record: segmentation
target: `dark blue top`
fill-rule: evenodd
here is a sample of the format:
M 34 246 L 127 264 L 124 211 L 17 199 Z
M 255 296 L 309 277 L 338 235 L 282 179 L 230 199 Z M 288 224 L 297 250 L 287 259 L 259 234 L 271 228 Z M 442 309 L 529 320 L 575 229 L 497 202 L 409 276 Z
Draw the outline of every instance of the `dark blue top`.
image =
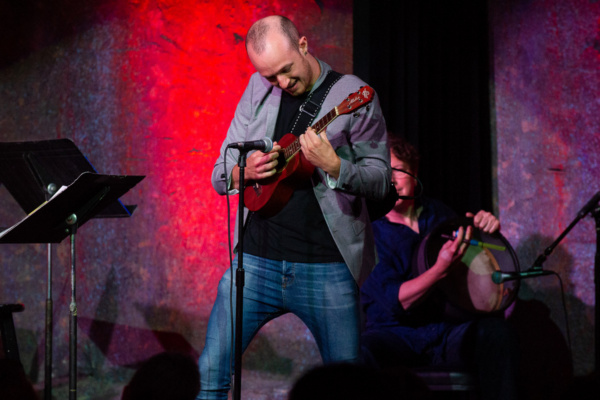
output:
M 443 321 L 444 304 L 434 295 L 430 295 L 421 303 L 408 311 L 404 309 L 398 300 L 398 292 L 402 283 L 413 278 L 413 257 L 424 237 L 443 221 L 456 217 L 456 213 L 441 202 L 433 199 L 423 198 L 421 202 L 423 209 L 418 219 L 419 234 L 407 226 L 390 222 L 385 217 L 374 222 L 373 226 L 379 262 L 361 288 L 361 302 L 366 315 L 366 330 L 386 329 L 401 337 L 418 353 L 422 353 L 441 340 L 444 332 L 449 325 Z

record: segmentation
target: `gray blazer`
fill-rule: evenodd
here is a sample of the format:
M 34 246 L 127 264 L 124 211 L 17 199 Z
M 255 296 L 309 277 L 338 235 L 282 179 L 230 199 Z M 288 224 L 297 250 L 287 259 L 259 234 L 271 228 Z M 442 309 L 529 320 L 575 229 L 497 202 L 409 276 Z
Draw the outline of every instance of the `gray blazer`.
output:
M 336 180 L 317 168 L 312 180 L 315 194 L 331 233 L 345 261 L 358 284 L 362 284 L 376 263 L 375 243 L 364 198 L 381 199 L 385 197 L 390 186 L 391 172 L 385 122 L 376 94 L 371 104 L 352 113 L 339 116 L 326 129 L 327 136 L 341 160 L 340 177 Z M 226 163 L 224 157 L 227 145 L 232 142 L 259 140 L 265 137 L 273 138 L 281 97 L 281 89 L 274 87 L 257 73 L 253 73 L 239 103 L 214 168 L 211 181 L 216 191 L 222 195 L 226 193 L 231 172 L 237 161 L 239 153 L 236 149 L 228 149 Z M 366 84 L 356 76 L 344 75 L 333 87 L 327 96 L 313 124 L 347 97 Z M 321 74 L 314 87 L 320 86 L 331 67 L 320 60 Z M 235 242 L 237 243 L 237 221 L 236 217 Z M 237 190 L 230 190 L 230 194 L 236 194 Z M 248 212 L 245 208 L 245 219 Z

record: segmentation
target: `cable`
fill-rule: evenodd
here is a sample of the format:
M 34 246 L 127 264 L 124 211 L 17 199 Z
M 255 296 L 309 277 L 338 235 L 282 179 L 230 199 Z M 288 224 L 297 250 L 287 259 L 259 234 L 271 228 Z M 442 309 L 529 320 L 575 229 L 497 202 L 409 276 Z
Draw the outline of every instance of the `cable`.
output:
M 394 167 L 390 168 L 395 171 L 403 172 L 404 173 L 416 180 L 418 184 L 419 192 L 417 195 L 409 196 L 396 196 L 400 199 L 409 200 L 419 199 L 417 198 L 421 197 L 424 191 L 424 187 L 422 183 L 419 178 L 415 175 L 405 170 L 398 168 L 392 168 Z

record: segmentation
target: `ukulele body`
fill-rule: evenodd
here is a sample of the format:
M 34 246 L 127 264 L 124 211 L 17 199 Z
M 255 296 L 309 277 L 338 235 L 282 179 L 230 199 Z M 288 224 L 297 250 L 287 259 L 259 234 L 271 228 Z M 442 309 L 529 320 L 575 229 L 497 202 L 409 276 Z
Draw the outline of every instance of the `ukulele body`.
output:
M 300 182 L 310 179 L 315 167 L 307 160 L 301 151 L 295 152 L 290 158 L 286 159 L 285 154 L 285 149 L 297 143 L 297 138 L 293 134 L 289 133 L 282 137 L 278 143 L 282 148 L 279 155 L 276 175 L 259 181 L 249 181 L 244 191 L 244 202 L 246 207 L 251 211 L 259 212 L 262 216 L 267 217 L 275 215 L 283 208 L 290 198 L 298 184 Z

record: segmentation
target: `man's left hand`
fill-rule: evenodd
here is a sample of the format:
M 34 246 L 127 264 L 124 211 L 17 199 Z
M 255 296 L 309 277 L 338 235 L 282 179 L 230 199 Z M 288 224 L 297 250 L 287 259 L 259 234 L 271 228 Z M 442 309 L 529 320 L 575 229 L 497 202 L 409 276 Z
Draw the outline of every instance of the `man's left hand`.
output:
M 313 128 L 309 127 L 305 133 L 299 136 L 299 140 L 302 151 L 307 160 L 316 167 L 320 168 L 333 178 L 338 179 L 340 171 L 341 160 L 335 152 L 324 131 L 319 135 L 317 135 Z

